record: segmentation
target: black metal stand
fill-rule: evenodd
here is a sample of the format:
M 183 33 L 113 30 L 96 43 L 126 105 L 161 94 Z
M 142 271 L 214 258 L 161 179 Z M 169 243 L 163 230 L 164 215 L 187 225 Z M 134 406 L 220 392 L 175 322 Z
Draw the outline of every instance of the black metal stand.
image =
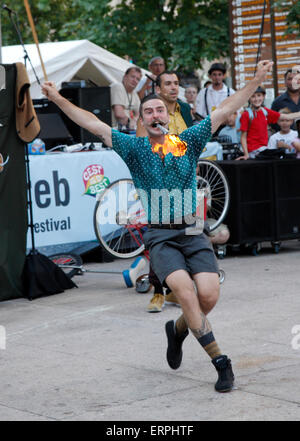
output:
M 23 49 L 24 53 L 24 60 L 25 68 L 27 64 L 27 60 L 28 60 L 31 66 L 32 70 L 39 85 L 41 85 L 40 81 L 33 66 L 23 41 L 20 29 L 17 13 L 12 11 L 13 10 L 8 10 L 9 17 L 18 37 L 20 43 Z M 16 17 L 16 21 L 12 18 L 13 13 Z
M 26 257 L 23 272 L 23 290 L 24 296 L 31 300 L 40 297 L 60 293 L 67 289 L 76 287 L 76 284 L 53 262 L 47 257 L 37 251 L 35 247 L 33 214 L 32 203 L 31 185 L 28 146 L 26 142 L 25 147 L 26 179 L 27 183 L 27 199 L 29 214 L 29 224 L 31 235 L 31 239 L 32 243 L 31 250 Z M 16 13 L 10 10 L 9 11 L 9 16 L 24 51 L 24 62 L 25 66 L 28 59 L 37 81 L 39 85 L 40 82 L 33 67 L 32 63 L 25 47 L 21 34 Z M 12 14 L 16 16 L 16 21 L 13 19 Z

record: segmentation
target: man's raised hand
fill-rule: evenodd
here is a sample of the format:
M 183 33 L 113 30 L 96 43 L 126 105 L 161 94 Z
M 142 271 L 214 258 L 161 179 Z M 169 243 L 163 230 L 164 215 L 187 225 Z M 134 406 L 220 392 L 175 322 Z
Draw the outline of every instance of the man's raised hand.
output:
M 58 91 L 57 90 L 54 82 L 48 81 L 43 84 L 41 89 L 44 96 L 45 96 L 51 101 L 53 101 L 60 96 Z
M 260 82 L 263 82 L 266 78 L 268 74 L 268 73 L 272 71 L 273 61 L 267 60 L 262 60 L 257 64 L 257 68 L 255 76 Z

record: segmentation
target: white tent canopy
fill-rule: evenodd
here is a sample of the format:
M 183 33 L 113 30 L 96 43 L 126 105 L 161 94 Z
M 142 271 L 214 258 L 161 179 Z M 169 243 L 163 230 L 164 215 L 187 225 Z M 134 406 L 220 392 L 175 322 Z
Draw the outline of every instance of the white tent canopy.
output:
M 115 82 L 120 82 L 126 70 L 133 65 L 124 59 L 86 40 L 78 40 L 74 41 L 42 43 L 39 45 L 41 54 L 49 81 L 54 81 L 58 89 L 60 89 L 62 82 L 66 82 L 80 80 L 90 80 L 98 86 L 108 86 Z M 10 64 L 18 62 L 24 62 L 24 51 L 21 45 L 2 47 L 2 64 Z M 37 49 L 35 44 L 24 45 L 38 77 L 42 85 L 44 81 L 44 77 Z M 27 61 L 26 65 L 31 85 L 31 94 L 32 98 L 42 98 L 41 90 L 33 71 L 29 62 Z

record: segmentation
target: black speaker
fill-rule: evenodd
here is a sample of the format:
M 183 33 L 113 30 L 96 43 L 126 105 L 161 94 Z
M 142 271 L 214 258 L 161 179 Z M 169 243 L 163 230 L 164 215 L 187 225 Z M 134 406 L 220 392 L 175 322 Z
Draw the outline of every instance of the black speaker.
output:
M 73 88 L 67 88 L 61 89 L 60 94 L 82 109 L 92 112 L 102 121 L 111 126 L 111 110 L 110 87 Z M 87 131 L 81 128 L 65 116 L 63 116 L 65 124 L 66 124 L 75 141 L 83 143 L 92 142 L 99 142 L 99 138 Z
M 274 184 L 276 201 L 277 223 L 277 240 L 291 239 L 300 237 L 300 160 L 281 160 L 279 161 L 274 161 L 273 165 L 274 173 Z
M 39 122 L 41 127 L 41 131 L 39 136 L 45 143 L 46 149 L 49 149 L 55 146 L 62 144 L 72 144 L 73 140 L 72 136 L 68 130 L 62 118 L 60 110 L 55 104 L 46 99 L 33 99 L 33 105 L 36 111 Z
M 230 193 L 230 203 L 228 212 L 224 222 L 228 225 L 230 232 L 230 237 L 229 242 L 232 244 L 241 244 L 275 240 L 276 229 L 275 214 L 275 207 L 273 183 L 273 176 L 272 161 L 264 161 L 250 160 L 244 161 L 220 161 L 219 164 L 225 173 L 229 183 Z

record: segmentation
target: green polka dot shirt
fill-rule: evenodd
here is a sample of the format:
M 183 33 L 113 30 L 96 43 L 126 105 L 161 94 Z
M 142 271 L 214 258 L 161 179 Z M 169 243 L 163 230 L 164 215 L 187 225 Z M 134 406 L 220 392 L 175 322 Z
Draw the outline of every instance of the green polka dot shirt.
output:
M 121 157 L 127 165 L 131 173 L 133 181 L 147 215 L 149 223 L 167 223 L 175 221 L 196 212 L 196 170 L 197 162 L 202 151 L 211 136 L 211 121 L 209 115 L 202 122 L 187 129 L 180 134 L 179 138 L 187 143 L 187 150 L 183 156 L 177 157 L 168 152 L 163 161 L 157 153 L 153 153 L 148 137 L 134 137 L 124 134 L 112 129 L 112 147 Z

